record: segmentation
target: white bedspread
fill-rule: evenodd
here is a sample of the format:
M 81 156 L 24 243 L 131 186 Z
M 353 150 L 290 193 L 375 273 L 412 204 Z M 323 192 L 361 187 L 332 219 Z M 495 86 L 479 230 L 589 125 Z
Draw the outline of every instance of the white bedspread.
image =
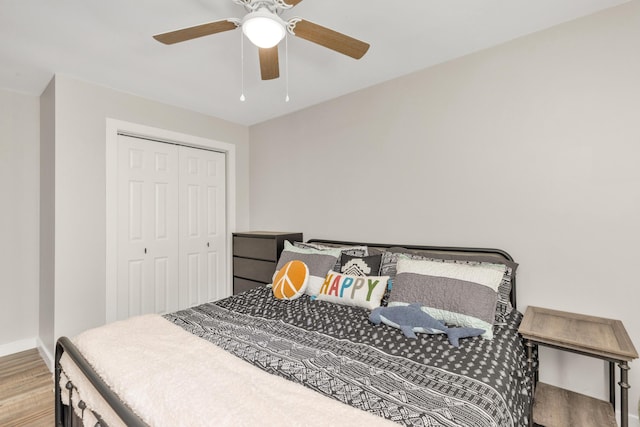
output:
M 354 426 L 383 426 L 396 425 L 389 421 L 321 395 L 303 386 L 265 372 L 245 362 L 210 343 L 192 335 L 158 315 L 144 315 L 83 332 L 72 340 L 103 379 L 150 426 Z M 105 408 L 89 383 L 74 370 L 68 357 L 61 360 L 62 368 L 79 390 L 88 407 L 102 414 L 110 427 L 124 424 Z

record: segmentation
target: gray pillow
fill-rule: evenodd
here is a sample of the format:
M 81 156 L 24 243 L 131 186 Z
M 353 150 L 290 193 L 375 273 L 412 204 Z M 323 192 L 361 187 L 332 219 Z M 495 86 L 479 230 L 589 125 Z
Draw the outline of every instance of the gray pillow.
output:
M 299 260 L 305 263 L 309 271 L 309 281 L 305 293 L 312 296 L 317 294 L 324 281 L 327 274 L 334 266 L 340 253 L 338 249 L 319 250 L 294 248 L 285 246 L 285 248 L 282 252 L 277 264 L 274 277 L 283 266 L 288 262 L 294 260 Z
M 474 265 L 441 262 L 443 260 L 417 260 L 401 257 L 398 261 L 398 271 L 392 287 L 388 305 L 391 306 L 418 303 L 423 306 L 422 310 L 443 322 L 459 326 L 485 329 L 484 337 L 490 339 L 494 336 L 492 330 L 495 319 L 495 312 L 498 295 L 498 288 L 506 266 Z
M 401 247 L 393 247 L 383 254 L 381 270 L 381 274 L 390 275 L 392 282 L 396 274 L 396 266 L 398 258 L 398 254 L 402 254 L 412 259 L 440 260 L 444 262 L 452 262 L 473 265 L 480 265 L 483 263 L 506 265 L 506 269 L 498 291 L 498 299 L 495 311 L 495 321 L 498 323 L 505 323 L 507 315 L 513 310 L 511 303 L 512 278 L 515 274 L 518 264 L 512 261 L 506 259 L 498 255 L 494 256 L 487 254 L 465 253 L 454 253 L 423 250 L 414 250 Z

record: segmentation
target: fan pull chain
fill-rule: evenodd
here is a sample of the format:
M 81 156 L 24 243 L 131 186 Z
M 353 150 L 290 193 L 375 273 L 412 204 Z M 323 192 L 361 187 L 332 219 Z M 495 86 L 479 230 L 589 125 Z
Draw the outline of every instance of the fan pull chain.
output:
M 289 66 L 288 55 L 288 35 L 285 35 L 285 77 L 286 91 L 285 102 L 289 102 L 290 98 L 289 97 L 289 69 L 288 64 Z
M 240 31 L 241 45 L 241 90 L 240 101 L 243 102 L 245 101 L 244 88 L 244 36 L 242 31 Z

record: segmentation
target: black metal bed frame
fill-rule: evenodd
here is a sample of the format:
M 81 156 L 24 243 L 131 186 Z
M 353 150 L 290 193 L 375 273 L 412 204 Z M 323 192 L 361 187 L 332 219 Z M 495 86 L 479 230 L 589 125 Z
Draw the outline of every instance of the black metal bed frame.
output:
M 118 397 L 101 378 L 69 338 L 63 336 L 57 340 L 55 355 L 55 427 L 67 427 L 82 426 L 82 420 L 74 414 L 73 406 L 75 385 L 69 380 L 65 385 L 65 391 L 61 390 L 60 380 L 62 372 L 62 368 L 60 364 L 60 359 L 64 353 L 70 358 L 105 401 L 128 427 L 150 427 Z M 458 254 L 482 254 L 500 257 L 512 262 L 514 261 L 510 254 L 501 249 L 485 248 L 438 246 L 429 246 L 398 244 L 382 244 L 320 239 L 309 239 L 309 243 L 347 246 L 364 245 L 372 248 L 387 249 L 394 247 L 400 247 L 416 251 L 428 251 Z M 512 278 L 512 288 L 510 298 L 512 306 L 517 309 L 515 274 Z M 69 406 L 62 404 L 62 396 L 64 392 L 68 393 L 69 401 Z M 99 427 L 108 427 L 99 414 L 93 413 L 99 421 Z M 78 408 L 84 410 L 85 404 L 81 401 L 77 401 Z
M 62 370 L 60 363 L 60 359 L 64 352 L 82 372 L 87 380 L 90 381 L 93 386 L 119 417 L 128 427 L 148 427 L 148 425 L 137 416 L 109 387 L 95 371 L 86 359 L 68 337 L 60 337 L 57 341 L 55 355 L 55 423 L 56 427 L 66 427 L 83 426 L 82 421 L 77 417 L 73 411 L 73 395 L 75 387 L 71 381 L 67 381 L 65 388 L 69 396 L 69 406 L 65 407 L 62 402 L 62 393 L 60 381 Z M 93 413 L 99 421 L 100 427 L 109 427 L 101 418 L 100 414 Z M 78 401 L 78 406 L 82 411 L 85 405 L 83 401 Z

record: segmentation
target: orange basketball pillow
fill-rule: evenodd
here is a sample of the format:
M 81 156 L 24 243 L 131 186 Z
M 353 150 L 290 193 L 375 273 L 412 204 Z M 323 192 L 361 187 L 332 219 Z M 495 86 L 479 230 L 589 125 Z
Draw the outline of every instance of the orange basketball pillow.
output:
M 304 293 L 309 279 L 309 271 L 307 266 L 304 262 L 297 260 L 293 260 L 286 263 L 277 273 L 273 280 L 273 293 L 276 298 L 287 300 L 294 300 Z

